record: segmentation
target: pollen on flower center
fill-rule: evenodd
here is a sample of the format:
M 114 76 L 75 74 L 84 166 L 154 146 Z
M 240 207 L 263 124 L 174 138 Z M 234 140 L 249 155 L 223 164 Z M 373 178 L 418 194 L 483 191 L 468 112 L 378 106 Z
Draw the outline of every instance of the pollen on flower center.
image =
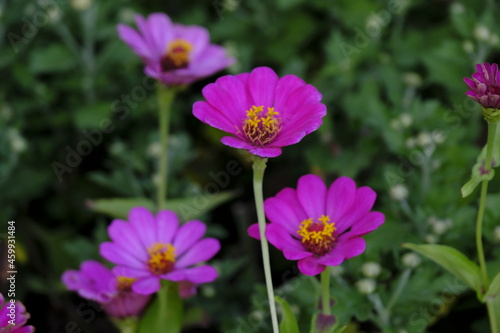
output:
M 302 221 L 297 232 L 302 237 L 301 241 L 304 248 L 318 256 L 322 256 L 330 252 L 334 247 L 336 238 L 334 237 L 334 233 L 336 230 L 335 223 L 330 223 L 330 217 L 323 215 L 314 222 L 312 218 Z
M 500 95 L 500 87 L 494 86 L 492 85 L 487 87 L 487 94 L 496 95 Z
M 253 105 L 250 109 L 246 111 L 246 119 L 244 119 L 242 129 L 243 133 L 250 142 L 256 146 L 262 147 L 271 143 L 277 136 L 281 129 L 281 119 L 278 115 L 280 114 L 274 110 L 274 107 L 267 107 L 267 111 L 264 113 L 264 106 L 257 106 Z
M 122 276 L 118 276 L 120 277 L 117 277 L 117 289 L 120 291 L 130 291 L 132 285 L 136 280 L 135 278 L 131 278 Z
M 177 69 L 187 68 L 190 60 L 189 56 L 191 51 L 193 47 L 192 44 L 182 39 L 176 39 L 168 44 L 166 52 L 161 59 L 161 66 L 163 71 L 169 71 Z
M 154 243 L 148 250 L 150 258 L 148 262 L 148 267 L 151 272 L 157 275 L 160 275 L 168 273 L 172 271 L 174 267 L 176 254 L 175 252 L 175 248 L 172 244 L 158 243 Z

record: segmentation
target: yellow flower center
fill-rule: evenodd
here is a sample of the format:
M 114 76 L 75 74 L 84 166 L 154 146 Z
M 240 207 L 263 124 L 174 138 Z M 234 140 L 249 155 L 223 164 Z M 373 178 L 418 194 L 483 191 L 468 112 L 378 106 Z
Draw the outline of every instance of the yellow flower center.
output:
M 136 280 L 135 278 L 131 278 L 122 276 L 119 276 L 117 279 L 117 289 L 120 291 L 130 291 L 132 285 Z
M 148 267 L 153 274 L 160 275 L 165 274 L 171 272 L 174 268 L 176 252 L 175 254 L 175 248 L 172 244 L 158 243 L 154 243 L 148 250 L 150 257 L 148 263 Z
M 297 232 L 302 237 L 301 241 L 304 248 L 318 256 L 322 256 L 330 252 L 334 247 L 336 238 L 334 237 L 334 233 L 336 230 L 335 223 L 330 223 L 330 217 L 323 215 L 315 222 L 312 218 L 302 221 Z
M 162 70 L 166 72 L 177 69 L 187 68 L 190 60 L 189 56 L 191 51 L 193 47 L 190 43 L 185 40 L 181 39 L 176 39 L 168 44 L 166 52 L 161 61 Z
M 246 111 L 246 118 L 243 122 L 243 133 L 250 142 L 256 146 L 263 147 L 267 145 L 273 141 L 281 130 L 281 120 L 279 116 L 279 113 L 274 110 L 274 107 L 267 107 L 267 112 L 264 112 L 264 106 L 257 106 L 253 105 L 250 109 Z

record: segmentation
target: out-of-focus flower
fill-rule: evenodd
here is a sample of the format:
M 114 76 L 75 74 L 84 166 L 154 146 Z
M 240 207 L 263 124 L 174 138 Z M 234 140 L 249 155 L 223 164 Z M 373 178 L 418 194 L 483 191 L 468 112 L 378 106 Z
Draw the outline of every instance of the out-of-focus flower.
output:
M 270 223 L 266 227 L 266 235 L 270 243 L 282 251 L 285 257 L 290 260 L 298 260 L 298 268 L 305 275 L 315 275 L 321 273 L 328 266 L 339 266 L 343 261 L 363 253 L 367 245 L 362 236 L 380 227 L 384 221 L 384 216 L 381 212 L 371 211 L 376 198 L 376 193 L 369 187 L 357 188 L 355 182 L 350 178 L 342 177 L 333 182 L 328 189 L 325 183 L 316 175 L 305 175 L 299 179 L 297 189 L 285 188 L 274 197 L 269 198 L 264 202 L 266 215 Z M 258 224 L 254 224 L 247 229 L 251 237 L 259 239 Z
M 406 267 L 413 268 L 417 267 L 421 262 L 421 258 L 416 254 L 411 252 L 403 255 L 402 260 L 403 263 Z
M 402 201 L 407 199 L 409 192 L 407 187 L 403 184 L 396 184 L 390 188 L 389 193 L 392 199 L 396 200 L 397 201 Z
M 410 72 L 405 74 L 404 73 L 403 79 L 404 81 L 408 86 L 417 87 L 421 86 L 422 82 L 422 78 L 421 77 L 418 73 Z
M 430 134 L 427 132 L 422 132 L 420 133 L 419 133 L 416 139 L 418 145 L 424 148 L 428 146 L 433 144 L 433 140 L 431 134 Z
M 82 263 L 79 271 L 73 270 L 66 271 L 61 278 L 63 282 L 69 290 L 76 291 L 81 297 L 98 302 L 109 315 L 117 318 L 134 317 L 139 316 L 149 300 L 151 296 L 138 294 L 131 290 L 131 286 L 136 279 L 123 276 L 119 276 L 115 274 L 101 263 L 91 260 Z
M 399 118 L 401 125 L 405 128 L 409 127 L 413 123 L 413 119 L 410 114 L 406 113 L 402 113 Z
M 79 11 L 84 11 L 90 8 L 92 4 L 92 0 L 71 0 L 71 2 L 70 3 L 73 8 Z
M 377 284 L 375 280 L 370 278 L 366 278 L 360 280 L 356 282 L 356 286 L 359 292 L 363 294 L 371 294 L 375 291 Z
M 281 78 L 271 69 L 267 67 L 260 67 L 255 69 L 250 73 L 244 73 L 233 76 L 229 75 L 217 79 L 215 83 L 207 85 L 202 92 L 206 100 L 197 102 L 193 105 L 193 113 L 198 119 L 207 124 L 233 135 L 221 138 L 222 143 L 235 148 L 246 149 L 251 153 L 263 157 L 276 157 L 282 153 L 281 147 L 298 143 L 303 137 L 319 128 L 326 113 L 326 106 L 320 102 L 322 96 L 316 88 L 294 75 L 287 75 Z
M 114 220 L 108 228 L 108 232 L 112 242 L 106 242 L 100 245 L 100 252 L 103 257 L 117 265 L 113 270 L 117 275 L 130 277 L 135 279 L 131 286 L 134 292 L 142 294 L 152 294 L 160 289 L 160 280 L 164 279 L 177 282 L 186 281 L 196 284 L 210 282 L 216 279 L 217 271 L 212 266 L 206 265 L 192 266 L 210 259 L 220 250 L 220 242 L 213 238 L 202 238 L 206 230 L 206 225 L 200 221 L 189 221 L 180 226 L 177 216 L 174 212 L 166 210 L 161 211 L 155 216 L 145 208 L 135 207 L 129 213 L 129 221 Z
M 437 243 L 437 239 L 436 235 L 432 234 L 429 234 L 425 236 L 425 238 L 426 242 L 430 244 L 434 244 Z
M 380 265 L 378 263 L 374 262 L 367 262 L 363 264 L 361 269 L 363 274 L 367 277 L 371 278 L 375 278 L 376 277 L 380 274 L 382 270 Z
M 209 76 L 231 65 L 235 60 L 228 56 L 225 49 L 218 45 L 210 44 L 208 31 L 204 28 L 199 26 L 186 26 L 172 23 L 169 17 L 163 13 L 152 13 L 146 18 L 138 14 L 135 18 L 138 29 L 137 31 L 130 27 L 122 24 L 118 25 L 117 29 L 120 37 L 145 63 L 145 73 L 149 76 L 155 78 L 169 86 L 186 85 L 205 77 Z
M 465 40 L 462 46 L 465 52 L 470 54 L 473 53 L 475 48 L 473 43 L 469 40 L 466 41 Z
M 478 40 L 482 42 L 486 42 L 489 41 L 490 36 L 490 32 L 488 28 L 486 26 L 482 25 L 477 25 L 474 30 L 474 37 Z
M 17 153 L 21 153 L 25 151 L 27 148 L 27 143 L 23 136 L 21 135 L 17 129 L 13 128 L 9 128 L 7 131 L 7 136 L 9 139 L 11 147 L 12 150 Z
M 472 79 L 468 78 L 463 78 L 469 89 L 466 94 L 485 108 L 500 109 L 500 75 L 498 71 L 498 65 L 496 64 L 482 63 L 484 64 L 477 64 L 476 67 L 477 71 L 472 75 Z
M 156 158 L 160 156 L 162 148 L 162 146 L 160 142 L 154 141 L 156 142 L 151 143 L 147 148 L 147 152 L 149 156 Z
M 31 333 L 36 331 L 32 325 L 24 326 L 27 322 L 30 317 L 30 314 L 26 312 L 24 305 L 19 301 L 11 299 L 6 302 L 2 294 L 0 292 L 0 332 L 5 333 Z

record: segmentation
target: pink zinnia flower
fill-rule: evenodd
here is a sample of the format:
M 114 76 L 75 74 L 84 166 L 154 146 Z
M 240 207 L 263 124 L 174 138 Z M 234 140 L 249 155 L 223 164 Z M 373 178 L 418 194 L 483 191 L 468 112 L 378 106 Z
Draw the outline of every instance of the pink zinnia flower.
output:
M 206 100 L 197 102 L 193 105 L 193 115 L 203 122 L 232 135 L 223 137 L 221 141 L 226 145 L 236 148 L 247 149 L 250 153 L 263 157 L 275 157 L 281 154 L 281 147 L 297 143 L 306 135 L 316 130 L 322 123 L 322 119 L 326 114 L 326 106 L 320 103 L 322 96 L 316 88 L 294 75 L 287 75 L 281 78 L 271 69 L 267 67 L 255 68 L 251 73 L 244 73 L 233 76 L 229 75 L 221 77 L 214 83 L 207 85 L 202 92 Z
M 152 13 L 146 19 L 140 15 L 135 16 L 138 31 L 121 23 L 117 28 L 120 38 L 131 47 L 134 52 L 142 59 L 146 66 L 145 73 L 149 76 L 157 79 L 168 85 L 187 85 L 199 79 L 213 74 L 229 66 L 234 63 L 234 59 L 228 56 L 224 48 L 218 45 L 210 44 L 208 31 L 204 28 L 199 26 L 186 26 L 172 23 L 169 17 L 163 13 Z
M 490 63 L 476 64 L 477 71 L 472 75 L 472 79 L 468 78 L 463 78 L 470 90 L 465 94 L 486 108 L 500 109 L 500 74 L 498 70 L 498 65 L 495 63 L 490 65 Z
M 343 261 L 358 255 L 364 252 L 366 244 L 362 236 L 380 227 L 384 221 L 384 214 L 371 210 L 376 198 L 375 192 L 369 187 L 356 188 L 355 182 L 350 178 L 342 177 L 333 182 L 328 189 L 324 183 L 317 175 L 305 175 L 299 179 L 297 189 L 285 188 L 274 197 L 268 198 L 265 202 L 265 214 L 271 223 L 266 225 L 266 236 L 271 244 L 283 252 L 284 256 L 289 260 L 298 260 L 298 268 L 305 275 L 315 275 L 320 273 L 328 266 L 339 266 Z M 253 224 L 248 230 L 250 236 L 259 239 L 258 224 Z
M 149 300 L 151 296 L 138 294 L 131 291 L 131 286 L 135 279 L 122 276 L 118 276 L 102 264 L 96 261 L 89 260 L 82 263 L 80 267 L 80 271 L 73 270 L 69 270 L 64 273 L 62 277 L 62 281 L 69 290 L 76 291 L 81 297 L 98 302 L 108 314 L 116 318 L 135 317 L 139 316 Z
M 31 333 L 36 331 L 32 325 L 24 326 L 27 322 L 30 317 L 30 314 L 26 312 L 24 305 L 20 301 L 14 300 L 14 303 L 9 299 L 6 303 L 2 294 L 0 292 L 0 332 L 5 333 Z
M 177 282 L 186 281 L 196 284 L 210 282 L 216 279 L 217 271 L 210 265 L 192 266 L 210 259 L 220 250 L 220 242 L 213 238 L 202 238 L 206 230 L 205 224 L 199 221 L 190 221 L 180 226 L 178 219 L 174 212 L 166 210 L 161 211 L 155 216 L 145 208 L 135 207 L 129 213 L 129 222 L 115 219 L 107 229 L 112 242 L 106 242 L 100 245 L 100 252 L 103 257 L 117 265 L 113 270 L 117 274 L 136 279 L 132 284 L 132 290 L 137 293 L 144 294 L 152 294 L 160 289 L 160 279 L 164 279 Z

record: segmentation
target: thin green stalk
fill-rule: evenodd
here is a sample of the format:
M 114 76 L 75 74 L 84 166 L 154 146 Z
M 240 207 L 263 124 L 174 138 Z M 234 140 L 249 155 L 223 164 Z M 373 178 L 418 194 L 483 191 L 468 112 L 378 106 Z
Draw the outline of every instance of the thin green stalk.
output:
M 124 319 L 114 319 L 113 321 L 115 324 L 119 329 L 121 333 L 136 333 L 138 328 L 137 322 L 137 318 L 133 317 L 128 317 Z
M 255 156 L 253 160 L 253 168 L 254 172 L 253 179 L 254 194 L 256 206 L 261 242 L 261 246 L 266 284 L 273 330 L 274 333 L 279 333 L 279 329 L 277 317 L 276 306 L 274 298 L 274 291 L 273 287 L 270 263 L 268 243 L 265 234 L 266 225 L 265 218 L 263 200 L 263 193 L 262 188 L 264 173 L 266 166 L 267 159 L 263 159 Z
M 157 189 L 157 206 L 159 211 L 162 207 L 162 203 L 166 199 L 167 193 L 168 156 L 168 143 L 169 127 L 171 111 L 171 106 L 175 96 L 176 91 L 174 88 L 165 86 L 159 83 L 157 93 L 159 109 L 159 127 L 161 151 L 159 158 L 158 169 L 159 181 Z
M 321 273 L 322 296 L 322 304 L 323 314 L 327 315 L 331 315 L 330 298 L 330 278 L 331 276 L 330 271 L 330 267 L 326 266 L 325 270 Z
M 401 275 L 400 279 L 396 288 L 390 299 L 386 308 L 386 312 L 390 318 L 390 313 L 392 308 L 397 302 L 401 295 L 409 280 L 409 278 L 411 274 L 411 269 L 407 268 Z

